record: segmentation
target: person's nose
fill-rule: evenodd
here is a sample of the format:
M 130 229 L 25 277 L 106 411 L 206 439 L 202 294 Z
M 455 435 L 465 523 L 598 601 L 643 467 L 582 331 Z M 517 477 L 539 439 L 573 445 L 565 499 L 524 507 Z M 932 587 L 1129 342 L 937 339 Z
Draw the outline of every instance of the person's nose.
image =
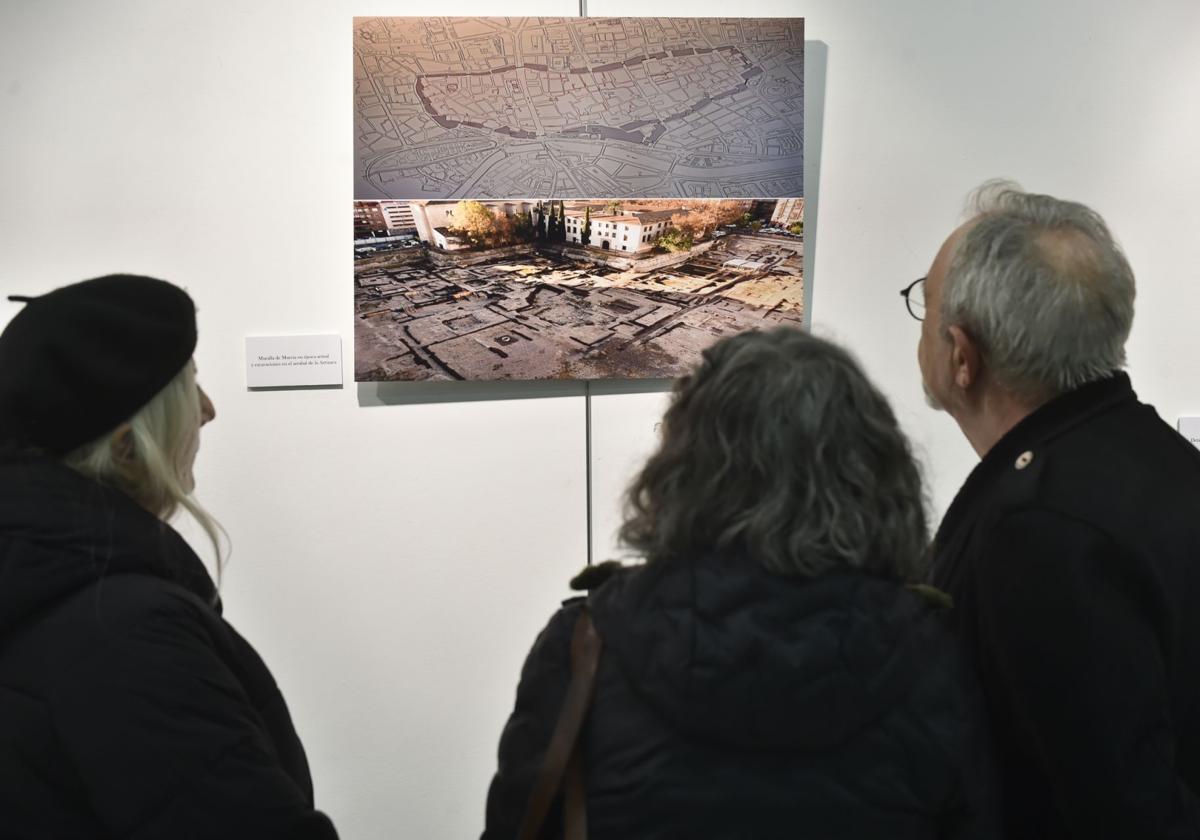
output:
M 211 400 L 202 387 L 197 386 L 199 391 L 201 415 L 201 424 L 202 426 L 215 419 L 216 414 L 214 405 Z

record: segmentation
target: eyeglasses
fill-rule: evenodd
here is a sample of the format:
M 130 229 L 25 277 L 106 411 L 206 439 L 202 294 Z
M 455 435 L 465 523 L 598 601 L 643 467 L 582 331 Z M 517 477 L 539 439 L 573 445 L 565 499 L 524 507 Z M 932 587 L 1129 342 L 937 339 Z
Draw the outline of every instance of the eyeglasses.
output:
M 899 292 L 904 297 L 909 314 L 918 321 L 924 321 L 925 307 L 924 284 L 926 277 L 920 277 Z

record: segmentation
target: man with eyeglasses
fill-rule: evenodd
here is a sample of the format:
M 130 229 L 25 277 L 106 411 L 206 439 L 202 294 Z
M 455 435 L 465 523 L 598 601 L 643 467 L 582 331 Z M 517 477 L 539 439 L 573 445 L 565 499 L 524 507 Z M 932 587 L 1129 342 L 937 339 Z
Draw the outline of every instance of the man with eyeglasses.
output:
M 934 543 L 931 582 L 954 596 L 953 621 L 973 651 L 992 715 L 1004 787 L 1006 831 L 1012 838 L 1200 838 L 1200 467 L 1200 454 L 1137 398 L 1123 369 L 1135 295 L 1133 272 L 1100 216 L 1083 205 L 1023 192 L 1013 184 L 991 182 L 976 192 L 973 217 L 949 235 L 925 276 L 902 290 L 911 315 L 922 321 L 917 357 L 928 402 L 951 415 L 981 458 L 944 517 Z

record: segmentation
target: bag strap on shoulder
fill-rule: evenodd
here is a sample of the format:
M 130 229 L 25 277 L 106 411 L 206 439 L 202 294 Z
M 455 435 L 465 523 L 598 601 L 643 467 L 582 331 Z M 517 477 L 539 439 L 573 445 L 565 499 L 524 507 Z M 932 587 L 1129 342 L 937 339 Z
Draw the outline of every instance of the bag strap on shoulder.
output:
M 567 840 L 586 840 L 586 802 L 582 752 L 579 736 L 593 696 L 602 644 L 585 603 L 574 626 L 570 650 L 571 676 L 565 698 L 541 767 L 536 778 L 518 834 L 519 840 L 536 840 L 559 789 L 564 787 L 564 835 Z

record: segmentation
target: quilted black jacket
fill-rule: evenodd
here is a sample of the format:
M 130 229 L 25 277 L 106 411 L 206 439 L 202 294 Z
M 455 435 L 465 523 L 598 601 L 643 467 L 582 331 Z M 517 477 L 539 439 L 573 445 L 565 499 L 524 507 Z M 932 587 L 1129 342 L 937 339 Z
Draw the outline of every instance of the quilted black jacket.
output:
M 706 557 L 687 563 L 660 563 L 620 572 L 592 592 L 587 600 L 604 645 L 594 701 L 584 730 L 590 838 L 710 838 L 714 840 L 917 838 L 996 838 L 997 812 L 988 738 L 973 678 L 930 601 L 894 582 L 844 572 L 809 581 L 779 577 L 737 558 Z M 527 656 L 513 712 L 500 741 L 499 766 L 489 792 L 484 840 L 513 838 L 569 681 L 569 640 L 580 604 L 570 602 L 551 619 Z M 561 837 L 561 813 L 557 805 L 543 836 Z

